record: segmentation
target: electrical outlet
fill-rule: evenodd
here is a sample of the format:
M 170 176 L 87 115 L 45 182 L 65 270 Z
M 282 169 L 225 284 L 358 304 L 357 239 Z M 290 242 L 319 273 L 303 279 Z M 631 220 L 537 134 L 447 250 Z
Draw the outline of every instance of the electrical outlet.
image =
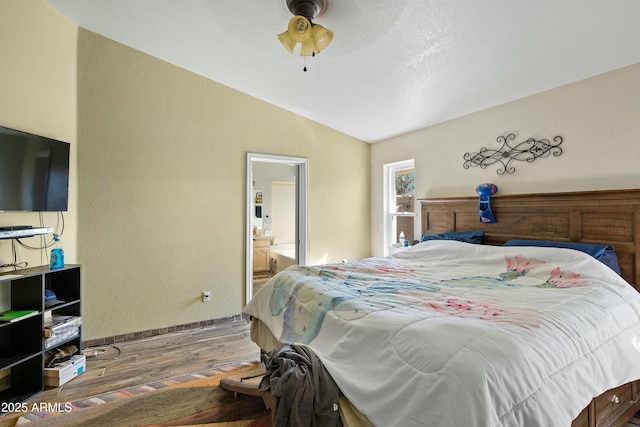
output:
M 203 291 L 202 296 L 202 302 L 210 302 L 211 300 L 211 291 Z

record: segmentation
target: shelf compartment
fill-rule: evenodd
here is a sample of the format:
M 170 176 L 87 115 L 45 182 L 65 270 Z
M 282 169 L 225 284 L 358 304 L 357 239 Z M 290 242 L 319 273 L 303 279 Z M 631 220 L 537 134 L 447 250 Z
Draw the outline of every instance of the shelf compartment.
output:
M 43 324 L 42 313 L 16 322 L 6 323 L 0 329 L 0 361 L 7 359 L 11 359 L 19 355 L 32 354 L 42 352 L 43 340 L 42 336 Z
M 44 276 L 44 287 L 54 292 L 58 300 L 64 301 L 64 303 L 49 307 L 45 307 L 46 310 L 58 310 L 75 303 L 79 303 L 81 290 L 80 287 L 80 268 L 64 268 L 59 270 L 52 270 Z
M 10 387 L 0 392 L 0 401 L 5 402 L 22 402 L 36 395 L 42 391 L 44 383 L 43 376 L 43 363 L 42 352 L 21 363 L 11 367 L 10 375 L 8 376 Z
M 12 367 L 18 364 L 31 358 L 36 358 L 40 356 L 40 353 L 24 353 L 20 354 L 16 354 L 6 357 L 0 358 L 0 370 L 10 369 Z
M 51 311 L 51 314 L 76 316 L 80 316 L 80 299 L 76 300 L 68 301 L 67 302 L 50 307 L 47 308 L 46 311 Z
M 41 311 L 43 306 L 42 299 L 43 285 L 42 276 L 30 276 L 11 280 L 11 309 L 16 310 L 34 310 Z
M 80 337 L 81 325 L 82 320 L 80 316 L 60 316 L 56 314 L 52 317 L 52 321 L 45 323 L 45 329 L 49 334 L 49 336 L 45 335 L 44 346 L 46 351 L 73 341 Z

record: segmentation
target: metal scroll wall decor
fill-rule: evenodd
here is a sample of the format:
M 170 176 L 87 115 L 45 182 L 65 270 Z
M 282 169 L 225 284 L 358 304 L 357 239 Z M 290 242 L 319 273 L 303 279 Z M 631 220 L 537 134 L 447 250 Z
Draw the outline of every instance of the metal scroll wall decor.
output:
M 560 147 L 563 141 L 562 136 L 555 136 L 552 143 L 546 139 L 536 140 L 534 137 L 513 145 L 512 141 L 516 138 L 514 134 L 509 134 L 506 136 L 500 136 L 495 140 L 502 145 L 499 149 L 491 149 L 484 147 L 476 152 L 468 152 L 464 154 L 464 160 L 463 168 L 468 169 L 471 167 L 479 167 L 483 169 L 499 162 L 502 166 L 497 169 L 497 175 L 512 174 L 515 172 L 515 167 L 509 164 L 513 161 L 525 161 L 531 163 L 539 158 L 544 158 L 550 155 L 557 157 L 561 155 L 563 151 Z

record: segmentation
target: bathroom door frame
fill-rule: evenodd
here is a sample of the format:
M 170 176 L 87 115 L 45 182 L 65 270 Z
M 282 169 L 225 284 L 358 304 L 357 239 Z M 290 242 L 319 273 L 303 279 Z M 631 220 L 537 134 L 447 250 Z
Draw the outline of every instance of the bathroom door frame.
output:
M 296 243 L 296 263 L 300 265 L 307 265 L 309 248 L 308 231 L 308 158 L 294 157 L 248 152 L 246 160 L 246 206 L 245 233 L 246 239 L 245 248 L 246 252 L 245 287 L 245 304 L 252 300 L 253 288 L 253 233 L 252 226 L 253 170 L 252 166 L 254 162 L 259 162 L 294 165 L 296 169 Z

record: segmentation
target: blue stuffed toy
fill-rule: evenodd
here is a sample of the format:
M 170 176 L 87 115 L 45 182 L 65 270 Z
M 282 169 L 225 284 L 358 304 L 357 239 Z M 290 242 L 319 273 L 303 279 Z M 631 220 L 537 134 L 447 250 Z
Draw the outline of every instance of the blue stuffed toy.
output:
M 479 185 L 476 189 L 476 191 L 479 196 L 479 208 L 480 222 L 485 223 L 495 223 L 496 221 L 492 213 L 490 206 L 490 197 L 498 192 L 498 188 L 495 184 L 489 183 L 485 183 Z

